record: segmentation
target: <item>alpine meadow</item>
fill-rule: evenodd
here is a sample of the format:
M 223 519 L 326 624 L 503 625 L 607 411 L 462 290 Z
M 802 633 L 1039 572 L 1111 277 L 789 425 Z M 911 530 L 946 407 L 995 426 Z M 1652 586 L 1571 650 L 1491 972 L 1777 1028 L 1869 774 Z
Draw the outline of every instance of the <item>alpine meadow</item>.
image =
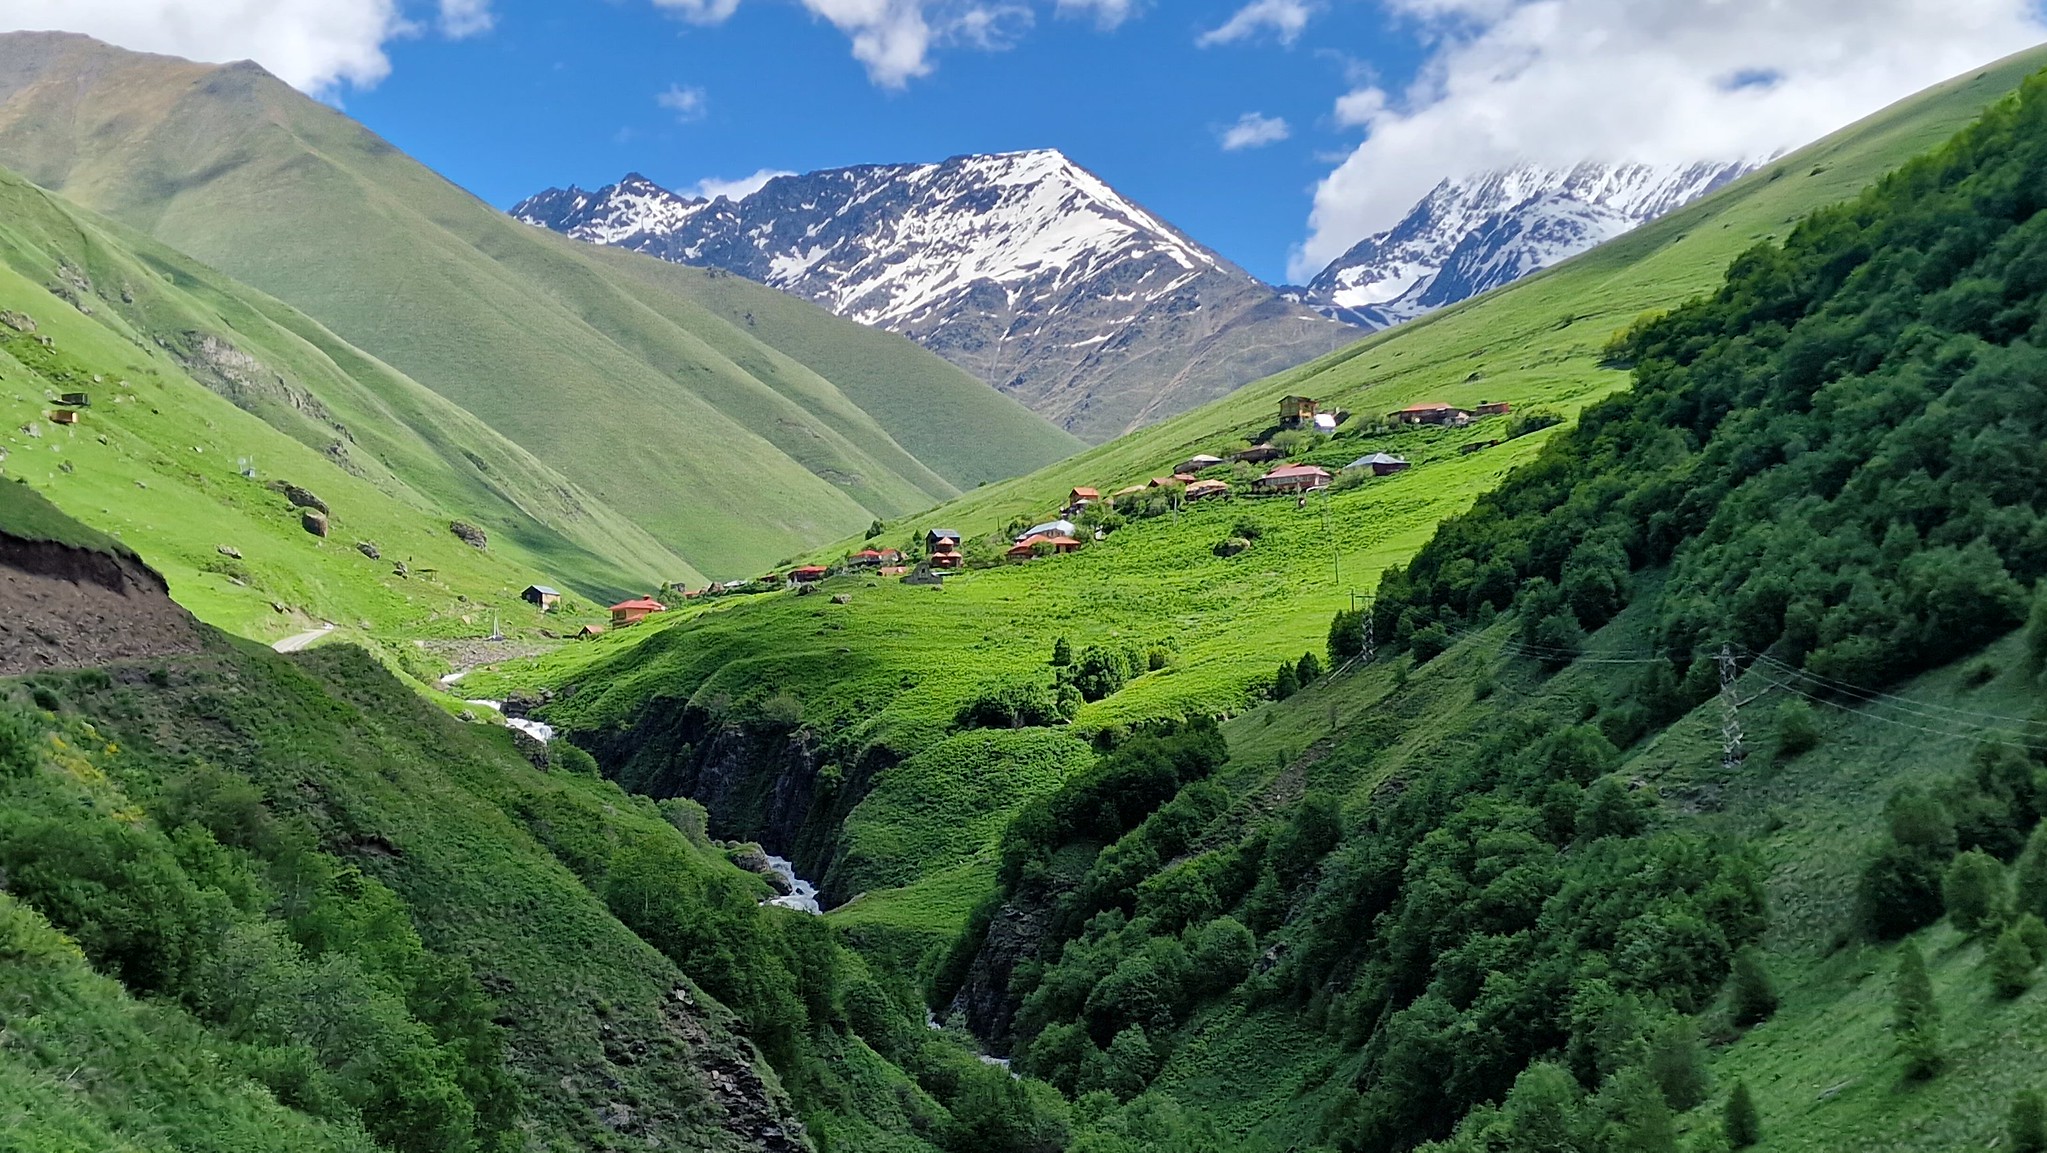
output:
M 2047 46 L 1981 65 L 1798 148 L 1677 165 L 1663 200 L 1612 207 L 1664 170 L 1609 157 L 1514 201 L 1450 222 L 1441 191 L 1513 184 L 1455 171 L 1409 217 L 1458 234 L 1364 236 L 1308 290 L 1265 283 L 1049 147 L 848 163 L 844 134 L 800 177 L 556 189 L 502 212 L 390 142 L 425 141 L 466 166 L 492 146 L 422 131 L 379 92 L 120 48 L 77 32 L 0 32 L 0 1148 L 28 1153 L 698 1150 L 780 1153 L 1651 1153 L 2047 1150 L 2047 271 Z M 689 52 L 796 19 L 855 55 L 890 112 L 816 108 L 834 133 L 864 114 L 918 121 L 917 85 L 960 85 L 961 53 L 1029 52 L 1032 38 L 1138 36 L 1167 6 L 1043 5 L 1043 25 L 926 28 L 948 71 L 894 74 L 856 15 L 685 4 L 657 16 Z M 512 0 L 472 27 L 393 5 L 391 93 L 425 60 L 492 49 L 493 69 L 539 72 Z M 660 124 L 534 145 L 550 163 L 681 147 L 760 107 L 670 82 Z M 1343 327 L 1372 252 L 1377 330 Z M 1230 22 L 1200 36 L 1200 52 L 1248 51 Z M 436 109 L 458 133 L 484 99 Z

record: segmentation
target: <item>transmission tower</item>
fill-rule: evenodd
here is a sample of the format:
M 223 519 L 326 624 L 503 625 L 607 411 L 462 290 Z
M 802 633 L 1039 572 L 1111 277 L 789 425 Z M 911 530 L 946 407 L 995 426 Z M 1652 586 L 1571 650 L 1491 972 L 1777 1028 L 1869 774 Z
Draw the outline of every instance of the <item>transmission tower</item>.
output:
M 1723 768 L 1729 770 L 1739 767 L 1745 759 L 1746 751 L 1738 714 L 1739 704 L 1736 689 L 1738 670 L 1735 657 L 1729 645 L 1723 645 L 1716 658 L 1719 669 L 1722 702 L 1724 710 L 1723 729 Z
M 1361 655 L 1363 663 L 1372 663 L 1375 657 L 1375 640 L 1373 614 L 1368 608 L 1362 620 L 1362 644 Z

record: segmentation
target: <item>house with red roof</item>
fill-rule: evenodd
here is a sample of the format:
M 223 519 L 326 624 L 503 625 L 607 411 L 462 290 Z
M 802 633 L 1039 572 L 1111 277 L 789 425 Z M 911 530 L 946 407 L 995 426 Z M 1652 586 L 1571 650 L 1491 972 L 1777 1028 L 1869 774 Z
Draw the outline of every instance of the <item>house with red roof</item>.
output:
M 611 606 L 610 610 L 613 627 L 622 627 L 638 623 L 649 615 L 666 611 L 665 605 L 650 598 L 642 597 L 627 600 Z
M 1303 492 L 1324 487 L 1330 483 L 1331 475 L 1326 469 L 1311 465 L 1291 464 L 1274 469 L 1255 482 L 1260 491 L 1273 492 Z

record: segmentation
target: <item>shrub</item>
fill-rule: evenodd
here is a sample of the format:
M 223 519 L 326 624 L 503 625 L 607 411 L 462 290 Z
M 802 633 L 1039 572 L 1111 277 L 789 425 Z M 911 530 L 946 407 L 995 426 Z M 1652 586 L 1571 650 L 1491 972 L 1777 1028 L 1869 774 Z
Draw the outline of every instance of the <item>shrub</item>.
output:
M 1774 723 L 1777 757 L 1782 760 L 1794 759 L 1815 748 L 1820 742 L 1821 736 L 1816 717 L 1810 705 L 1802 699 L 1793 698 L 1783 702 L 1775 712 Z
M 2007 1142 L 2012 1153 L 2047 1153 L 2047 1105 L 2038 1091 L 2024 1090 L 2014 1096 L 2007 1123 Z
M 1069 675 L 1070 682 L 1087 702 L 1099 701 L 1119 691 L 1134 675 L 1131 661 L 1127 653 L 1118 648 L 1090 646 L 1081 652 Z
M 1280 701 L 1286 700 L 1297 692 L 1301 686 L 1294 664 L 1281 662 L 1270 691 L 1270 695 L 1273 700 Z
M 1982 852 L 1973 850 L 1958 855 L 1950 865 L 1943 879 L 1943 898 L 1948 919 L 1961 932 L 1971 935 L 1995 926 L 2004 920 L 2006 900 L 2003 868 L 1996 859 Z
M 1923 956 L 1915 944 L 1908 941 L 1901 948 L 1893 985 L 1894 1005 L 1893 1027 L 1906 1076 L 1914 1080 L 1929 1079 L 1938 1072 L 1942 1062 L 1938 1009 Z
M 1415 632 L 1410 641 L 1410 647 L 1417 665 L 1427 663 L 1448 649 L 1450 642 L 1449 634 L 1439 625 L 1432 624 Z
M 1679 1112 L 1687 1111 L 1706 1100 L 1711 1089 L 1711 1079 L 1696 1022 L 1687 1017 L 1674 1017 L 1666 1020 L 1650 1037 L 1646 1069 L 1661 1091 L 1670 1109 Z
M 1736 1149 L 1752 1147 L 1762 1139 L 1760 1119 L 1749 1089 L 1744 1081 L 1737 1081 L 1729 1096 L 1723 1115 L 1723 1129 L 1728 1145 Z
M 1260 522 L 1250 517 L 1241 517 L 1234 523 L 1229 535 L 1251 541 L 1256 541 L 1262 537 L 1264 530 Z
M 1894 843 L 1882 847 L 1864 871 L 1857 890 L 1858 918 L 1864 932 L 1875 940 L 1893 940 L 1934 922 L 1943 912 L 1940 868 L 1927 856 Z
M 1323 672 L 1321 663 L 1312 652 L 1302 653 L 1295 666 L 1297 678 L 1300 684 L 1305 686 L 1321 679 Z
M 1339 666 L 1362 655 L 1364 646 L 1364 630 L 1367 619 L 1365 610 L 1340 610 L 1333 617 L 1328 636 L 1327 649 L 1331 665 Z
M 1759 1023 L 1773 1014 L 1778 1006 L 1779 998 L 1773 979 L 1767 969 L 1761 950 L 1753 945 L 1737 951 L 1733 965 L 1730 998 L 1731 1017 L 1737 1026 L 1746 1027 Z
M 2047 923 L 2035 914 L 2027 913 L 2018 918 L 2014 926 L 2020 936 L 2026 943 L 2036 965 L 2047 964 Z
M 1062 635 L 1055 639 L 1049 664 L 1056 668 L 1064 668 L 1070 666 L 1073 661 L 1073 656 L 1071 644 L 1068 638 Z
M 2005 1000 L 2016 999 L 2030 987 L 2035 964 L 2031 949 L 2016 928 L 2006 928 L 1997 938 L 1986 958 L 1992 985 L 1997 995 Z
M 1509 417 L 1507 438 L 1512 439 L 1562 423 L 1564 419 L 1560 413 L 1548 408 L 1535 408 L 1514 413 Z

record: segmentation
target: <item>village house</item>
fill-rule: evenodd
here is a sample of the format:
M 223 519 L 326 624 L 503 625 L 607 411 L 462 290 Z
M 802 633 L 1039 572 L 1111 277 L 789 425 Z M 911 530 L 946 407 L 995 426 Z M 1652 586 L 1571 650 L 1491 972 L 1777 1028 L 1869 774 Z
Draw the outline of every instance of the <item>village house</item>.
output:
M 610 607 L 613 627 L 621 627 L 637 624 L 649 615 L 666 611 L 665 605 L 650 598 L 641 597 L 624 601 Z
M 1469 423 L 1472 418 L 1472 413 L 1441 402 L 1423 402 L 1389 413 L 1387 418 L 1394 423 L 1413 425 L 1425 424 L 1460 427 Z
M 1191 502 L 1211 497 L 1227 495 L 1230 486 L 1225 480 L 1197 480 L 1187 486 L 1184 495 L 1186 501 Z
M 847 563 L 850 567 L 875 567 L 899 564 L 901 560 L 900 551 L 893 549 L 879 549 L 867 548 L 848 556 Z
M 827 567 L 822 565 L 806 565 L 793 568 L 789 574 L 789 582 L 796 584 L 805 584 L 814 583 L 822 580 L 827 576 L 829 571 Z
M 1019 541 L 1004 554 L 1012 561 L 1028 560 L 1035 556 L 1041 548 L 1060 554 L 1076 552 L 1083 546 L 1079 540 L 1067 535 L 1034 535 Z
M 1311 465 L 1290 464 L 1273 470 L 1257 480 L 1256 485 L 1263 492 L 1303 492 L 1324 487 L 1330 483 L 1331 475 L 1327 470 Z
M 1100 501 L 1101 495 L 1098 490 L 1090 487 L 1076 487 L 1070 490 L 1064 512 L 1069 515 L 1076 515 L 1090 505 Z
M 562 594 L 557 590 L 549 586 L 529 585 L 520 594 L 523 600 L 538 607 L 542 612 L 553 612 L 558 605 Z
M 1183 485 L 1187 482 L 1176 476 L 1168 477 L 1154 477 L 1148 483 L 1148 488 L 1154 489 L 1174 487 Z
M 962 539 L 960 534 L 953 530 L 940 528 L 927 531 L 926 546 L 929 566 L 934 569 L 956 569 L 963 566 L 965 557 L 960 550 Z
M 1076 536 L 1078 527 L 1070 520 L 1061 519 L 1033 526 L 1013 539 L 1020 543 L 1027 538 L 1040 536 L 1045 537 L 1064 536 L 1069 537 Z
M 1384 476 L 1403 471 L 1411 467 L 1410 462 L 1403 458 L 1382 452 L 1375 452 L 1356 459 L 1344 467 L 1345 471 L 1360 469 L 1369 469 L 1374 476 Z
M 1233 455 L 1231 460 L 1252 463 L 1265 463 L 1285 457 L 1284 451 L 1268 443 L 1253 446 Z
M 606 631 L 604 626 L 596 624 L 584 624 L 576 634 L 577 639 L 590 639 L 601 635 Z
M 1511 414 L 1512 410 L 1512 403 L 1482 401 L 1473 411 L 1475 416 L 1482 417 Z
M 1279 406 L 1279 426 L 1283 429 L 1296 429 L 1312 426 L 1318 413 L 1318 404 L 1315 399 L 1303 396 L 1289 395 L 1281 399 Z
M 1145 494 L 1148 490 L 1148 485 L 1140 483 L 1131 485 L 1116 491 L 1112 496 L 1112 500 L 1119 500 L 1124 497 Z
M 1222 458 L 1207 454 L 1197 454 L 1174 466 L 1175 473 L 1192 474 L 1226 463 Z

